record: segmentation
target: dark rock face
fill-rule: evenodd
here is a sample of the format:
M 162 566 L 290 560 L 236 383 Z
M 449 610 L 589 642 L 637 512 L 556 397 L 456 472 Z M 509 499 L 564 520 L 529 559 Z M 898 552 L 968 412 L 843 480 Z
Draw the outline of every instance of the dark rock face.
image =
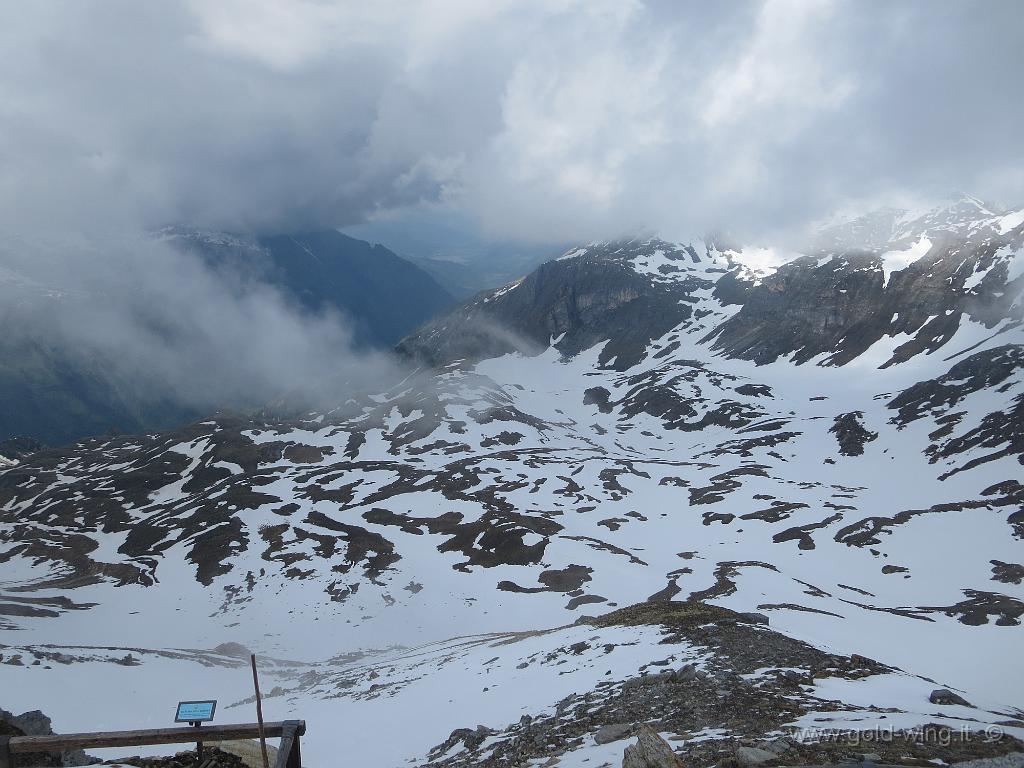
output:
M 701 380 L 708 380 L 717 384 L 730 378 L 693 361 L 676 361 L 669 365 L 628 378 L 626 382 L 630 387 L 617 405 L 623 417 L 631 419 L 642 413 L 659 418 L 667 428 L 688 431 L 699 431 L 710 425 L 733 428 L 745 426 L 765 413 L 757 404 L 722 399 L 713 403 L 707 398 L 699 396 Z M 674 369 L 679 371 L 665 378 Z
M 902 392 L 888 403 L 889 408 L 897 411 L 891 422 L 903 427 L 937 409 L 947 411 L 954 407 L 969 394 L 1000 385 L 1016 372 L 1024 368 L 1024 345 L 1005 345 L 973 354 L 954 364 L 947 373 L 937 378 L 920 382 Z
M 20 460 L 42 449 L 44 445 L 37 440 L 27 437 L 16 437 L 6 440 L 0 441 L 0 457 L 12 460 Z
M 818 267 L 813 257 L 805 257 L 785 265 L 759 285 L 748 290 L 741 311 L 707 337 L 715 339 L 714 348 L 723 350 L 730 356 L 753 360 L 759 364 L 772 362 L 782 356 L 794 352 L 794 362 L 802 363 L 824 352 L 831 352 L 843 337 L 857 329 L 875 314 L 882 294 L 882 274 L 873 267 L 874 261 L 870 253 L 845 253 L 838 266 L 830 262 Z
M 1006 345 L 972 354 L 954 365 L 942 376 L 917 383 L 902 392 L 887 404 L 897 412 L 889 421 L 901 428 L 921 418 L 933 418 L 938 428 L 929 435 L 934 442 L 926 449 L 932 463 L 981 447 L 993 449 L 988 453 L 976 456 L 964 464 L 941 475 L 941 479 L 990 461 L 1015 454 L 1024 465 L 1024 394 L 1013 397 L 1011 406 L 986 414 L 977 426 L 962 434 L 954 436 L 953 431 L 965 413 L 953 409 L 968 395 L 983 390 L 1005 391 L 1024 370 L 1024 345 Z
M 243 282 L 268 284 L 306 311 L 344 314 L 358 346 L 387 348 L 422 323 L 451 306 L 455 300 L 424 271 L 381 246 L 353 239 L 333 230 L 262 237 L 234 237 L 177 229 L 162 233 L 173 247 L 196 255 L 214 270 L 229 274 Z M 204 414 L 191 405 L 153 394 L 147 378 L 121 373 L 118 359 L 101 359 L 78 354 L 57 325 L 48 327 L 50 298 L 17 294 L 15 302 L 5 296 L 0 312 L 0 403 L 11 404 L 0 408 L 0 440 L 23 434 L 55 446 L 90 435 L 172 428 Z M 238 400 L 217 404 L 224 408 L 249 408 L 262 404 Z M 189 345 L 188 338 L 169 338 L 168 343 Z M 98 296 L 83 296 L 84 301 L 98 301 Z
M 454 299 L 425 271 L 379 244 L 373 244 L 330 230 L 282 234 L 252 238 L 228 236 L 213 237 L 185 229 L 175 230 L 169 241 L 178 248 L 196 253 L 214 268 L 238 273 L 245 278 L 258 280 L 277 287 L 311 311 L 340 310 L 353 322 L 356 343 L 388 347 L 418 325 L 452 305 Z
M 878 433 L 867 430 L 863 423 L 863 414 L 860 410 L 841 414 L 836 417 L 833 426 L 829 431 L 836 436 L 840 449 L 841 454 L 847 456 L 858 456 L 863 454 L 865 444 L 878 438 Z
M 570 357 L 602 341 L 609 340 L 600 357 L 600 363 L 622 371 L 644 358 L 647 345 L 691 317 L 692 291 L 713 286 L 711 282 L 696 276 L 661 283 L 637 272 L 627 262 L 642 248 L 662 247 L 668 258 L 691 264 L 695 255 L 668 244 L 629 241 L 604 245 L 583 255 L 548 262 L 519 282 L 480 296 L 454 311 L 435 320 L 397 344 L 398 352 L 429 365 L 442 365 L 457 360 L 476 360 L 516 351 L 531 355 L 544 349 L 552 338 L 558 340 L 558 350 Z
M 931 612 L 941 612 L 950 617 L 957 617 L 961 623 L 971 626 L 981 626 L 989 623 L 990 618 L 995 617 L 995 625 L 1000 627 L 1019 626 L 1021 616 L 1024 616 L 1024 602 L 1010 596 L 978 590 L 964 589 L 965 599 L 951 606 L 931 606 L 920 609 Z
M 1024 579 L 1024 565 L 1013 563 L 1008 563 L 997 560 L 992 560 L 992 580 L 1010 584 L 1021 584 Z
M 1006 318 L 1022 319 L 1021 305 L 1014 303 L 1024 285 L 1024 276 L 1006 284 L 1009 269 L 999 252 L 1006 248 L 1020 248 L 1024 233 L 1018 229 L 1001 236 L 990 228 L 982 228 L 965 238 L 947 234 L 934 236 L 927 254 L 886 279 L 882 263 L 885 255 L 875 251 L 844 251 L 803 257 L 780 267 L 777 271 L 744 293 L 741 310 L 706 337 L 718 351 L 765 365 L 789 354 L 797 365 L 824 354 L 823 365 L 845 365 L 887 335 L 910 334 L 912 338 L 895 349 L 883 367 L 905 360 L 918 353 L 934 351 L 949 341 L 965 316 L 991 328 Z M 891 242 L 888 247 L 897 251 L 914 245 L 913 240 Z

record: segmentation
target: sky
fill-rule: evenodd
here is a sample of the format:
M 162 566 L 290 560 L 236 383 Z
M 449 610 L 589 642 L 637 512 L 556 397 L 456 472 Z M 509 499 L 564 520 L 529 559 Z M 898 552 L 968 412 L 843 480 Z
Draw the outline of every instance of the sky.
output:
M 723 227 L 753 241 L 805 225 L 840 208 L 963 192 L 1010 204 L 1024 200 L 1024 165 L 1019 137 L 1024 111 L 1024 9 L 1017 0 L 960 1 L 936 0 L 732 0 L 723 3 L 622 0 L 436 0 L 378 3 L 301 0 L 168 0 L 159 4 L 120 0 L 0 3 L 0 169 L 0 229 L 106 229 L 182 222 L 221 229 L 281 232 L 323 226 L 344 227 L 434 213 L 493 241 L 571 242 L 652 229 L 671 238 Z
M 53 295 L 88 297 L 31 307 L 45 324 L 22 318 L 17 328 L 55 328 L 50 344 L 115 361 L 165 395 L 207 405 L 222 399 L 258 400 L 297 383 L 326 380 L 323 349 L 342 368 L 377 365 L 350 349 L 344 318 L 304 314 L 268 287 L 231 285 L 185 256 L 147 240 L 147 233 L 170 224 L 262 234 L 336 227 L 372 238 L 407 254 L 528 262 L 570 244 L 647 232 L 687 242 L 713 230 L 749 246 L 797 244 L 811 226 L 836 211 L 926 202 L 963 191 L 1005 206 L 1024 204 L 1024 168 L 1020 138 L 1024 115 L 1024 6 L 1017 0 L 728 0 L 429 0 L 377 3 L 318 0 L 67 0 L 0 1 L 0 309 L 10 313 L 32 303 L 10 295 L 26 273 Z M 167 328 L 180 329 L 181 344 L 165 344 Z

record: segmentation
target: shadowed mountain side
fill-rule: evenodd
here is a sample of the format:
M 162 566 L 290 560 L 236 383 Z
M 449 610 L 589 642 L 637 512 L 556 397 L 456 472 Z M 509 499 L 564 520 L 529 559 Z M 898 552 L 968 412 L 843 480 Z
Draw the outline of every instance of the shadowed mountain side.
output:
M 391 346 L 411 330 L 450 306 L 455 299 L 427 272 L 381 245 L 358 240 L 333 230 L 263 236 L 255 238 L 174 229 L 168 231 L 172 246 L 196 253 L 215 268 L 236 272 L 243 277 L 258 280 L 278 287 L 307 310 L 318 312 L 329 309 L 342 312 L 350 322 L 356 343 L 362 345 Z
M 124 258 L 123 269 L 91 272 L 86 285 L 73 270 L 31 274 L 32 264 L 8 272 L 0 318 L 0 440 L 24 435 L 52 445 L 110 432 L 136 432 L 170 428 L 219 409 L 250 409 L 287 396 L 303 402 L 335 380 L 370 376 L 368 356 L 390 345 L 454 301 L 427 273 L 387 249 L 332 231 L 258 237 L 171 228 L 140 244 L 154 251 Z M 58 257 L 75 262 L 71 249 Z
M 667 283 L 653 281 L 631 268 L 626 255 L 640 248 L 640 240 L 608 244 L 577 256 L 549 261 L 524 278 L 499 289 L 483 293 L 453 311 L 439 317 L 399 343 L 396 351 L 428 365 L 439 365 L 461 359 L 479 360 L 517 350 L 530 354 L 542 350 L 554 338 L 565 355 L 572 355 L 608 339 L 599 361 L 621 371 L 641 360 L 648 343 L 691 317 L 692 292 L 712 284 L 698 277 Z M 679 249 L 663 244 L 681 259 L 690 257 Z

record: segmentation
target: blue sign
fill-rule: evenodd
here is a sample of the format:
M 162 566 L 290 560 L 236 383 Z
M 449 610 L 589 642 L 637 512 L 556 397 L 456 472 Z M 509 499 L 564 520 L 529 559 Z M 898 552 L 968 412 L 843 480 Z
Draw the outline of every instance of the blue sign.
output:
M 186 701 L 178 703 L 176 713 L 175 722 L 184 722 L 193 723 L 211 721 L 214 719 L 214 714 L 216 707 L 216 700 L 210 701 Z

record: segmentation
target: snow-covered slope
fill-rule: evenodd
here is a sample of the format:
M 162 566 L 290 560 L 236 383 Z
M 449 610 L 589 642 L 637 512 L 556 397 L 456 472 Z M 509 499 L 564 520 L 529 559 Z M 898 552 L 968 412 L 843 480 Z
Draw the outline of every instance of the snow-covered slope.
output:
M 515 283 L 482 295 L 403 342 L 404 353 L 436 363 L 386 392 L 301 420 L 278 422 L 215 418 L 172 433 L 90 441 L 66 450 L 39 453 L 0 473 L 1 686 L 17 686 L 20 707 L 43 707 L 62 730 L 149 724 L 166 701 L 219 693 L 225 705 L 245 702 L 244 660 L 210 649 L 241 641 L 269 659 L 270 716 L 302 716 L 310 722 L 309 764 L 329 764 L 337 740 L 387 722 L 399 733 L 353 751 L 361 763 L 527 761 L 568 750 L 563 762 L 607 759 L 593 736 L 604 725 L 645 721 L 696 745 L 808 726 L 867 727 L 945 722 L 1024 735 L 1021 646 L 1024 609 L 1024 339 L 1020 316 L 1023 223 L 988 211 L 964 224 L 922 225 L 865 253 L 813 253 L 768 275 L 749 275 L 736 252 L 649 240 L 586 245 Z M 885 274 L 885 254 L 924 239 L 934 243 L 917 260 Z M 636 675 L 687 664 L 710 674 L 636 682 Z M 956 688 L 971 706 L 931 703 L 928 694 L 938 687 Z M 100 716 L 55 692 L 80 692 L 111 706 Z M 142 691 L 144 706 L 114 707 L 124 689 Z M 252 716 L 242 703 L 221 711 L 239 721 Z

